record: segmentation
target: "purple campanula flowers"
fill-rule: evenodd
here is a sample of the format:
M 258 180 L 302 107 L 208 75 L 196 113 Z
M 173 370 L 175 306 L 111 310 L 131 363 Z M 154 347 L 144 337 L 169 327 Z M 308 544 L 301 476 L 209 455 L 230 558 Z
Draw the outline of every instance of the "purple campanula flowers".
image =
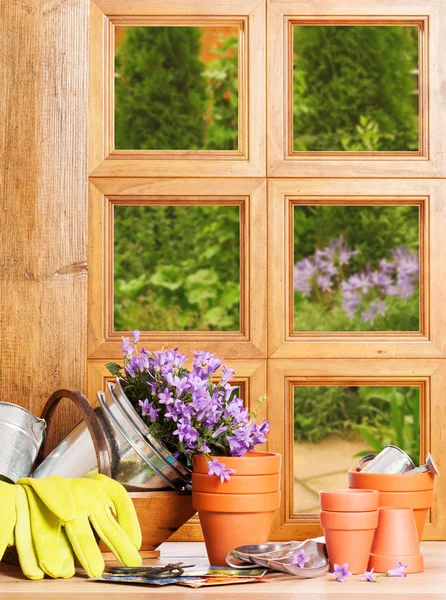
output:
M 151 352 L 143 349 L 138 353 L 139 331 L 135 330 L 132 339 L 124 338 L 121 346 L 124 356 L 124 368 L 113 364 L 113 373 L 123 377 L 125 391 L 130 401 L 142 416 L 151 434 L 167 446 L 174 456 L 190 466 L 194 454 L 205 455 L 209 460 L 209 474 L 218 476 L 223 481 L 228 481 L 233 471 L 214 457 L 231 456 L 241 456 L 258 445 L 265 443 L 269 430 L 269 422 L 255 423 L 257 408 L 251 413 L 246 410 L 242 399 L 237 397 L 235 389 L 230 383 L 234 371 L 225 367 L 220 359 L 208 351 L 195 351 L 191 367 L 185 367 L 186 356 L 176 349 Z M 258 406 L 267 399 L 262 397 Z
M 349 564 L 345 563 L 344 564 L 340 566 L 336 564 L 334 564 L 334 570 L 332 574 L 332 575 L 336 580 L 340 582 L 344 582 L 344 579 L 348 577 L 352 576 L 352 574 L 348 569 L 348 565 Z
M 349 249 L 342 237 L 332 241 L 324 249 L 316 249 L 314 254 L 301 260 L 294 265 L 294 291 L 314 301 L 336 306 L 339 304 L 349 319 L 359 318 L 360 322 L 373 325 L 378 318 L 386 315 L 390 297 L 407 299 L 416 294 L 418 289 L 419 267 L 418 253 L 401 246 L 391 251 L 391 259 L 381 259 L 374 270 L 370 265 L 363 271 L 355 272 L 351 259 L 360 252 Z

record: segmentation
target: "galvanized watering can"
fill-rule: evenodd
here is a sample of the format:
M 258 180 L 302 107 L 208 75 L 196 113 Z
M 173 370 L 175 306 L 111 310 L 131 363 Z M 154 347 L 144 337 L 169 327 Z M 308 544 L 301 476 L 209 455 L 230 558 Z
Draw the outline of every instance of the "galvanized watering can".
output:
M 10 483 L 14 483 L 20 478 L 29 476 L 34 462 L 45 438 L 46 424 L 45 420 L 37 418 L 29 411 L 15 404 L 0 402 L 0 480 Z

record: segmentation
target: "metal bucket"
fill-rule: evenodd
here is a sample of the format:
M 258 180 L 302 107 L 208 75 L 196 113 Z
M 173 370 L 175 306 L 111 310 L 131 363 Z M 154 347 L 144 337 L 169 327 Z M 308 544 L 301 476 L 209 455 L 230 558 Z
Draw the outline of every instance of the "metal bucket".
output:
M 145 440 L 132 430 L 132 426 L 113 399 L 107 399 L 102 392 L 98 392 L 98 399 L 90 409 L 93 414 L 78 423 L 33 473 L 33 477 L 38 478 L 55 475 L 73 478 L 98 472 L 98 440 L 95 440 L 91 424 L 92 415 L 105 441 L 106 451 L 110 466 L 110 475 L 131 491 L 151 491 L 169 489 L 183 489 L 185 485 L 167 463 L 152 450 Z
M 37 418 L 29 411 L 15 404 L 0 402 L 0 480 L 13 483 L 23 477 L 29 476 L 33 465 L 45 437 L 46 425 L 45 420 Z

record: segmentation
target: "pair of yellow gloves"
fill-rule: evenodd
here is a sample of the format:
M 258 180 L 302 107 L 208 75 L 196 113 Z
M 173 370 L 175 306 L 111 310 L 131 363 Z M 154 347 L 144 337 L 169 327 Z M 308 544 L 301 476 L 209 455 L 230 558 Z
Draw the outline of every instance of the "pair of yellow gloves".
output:
M 15 545 L 23 573 L 30 579 L 37 580 L 47 575 L 54 578 L 71 578 L 75 573 L 74 554 L 90 577 L 100 577 L 105 567 L 103 558 L 94 535 L 93 529 L 124 566 L 137 567 L 141 565 L 141 558 L 138 551 L 141 545 L 141 531 L 133 504 L 124 488 L 117 482 L 103 475 L 90 478 L 67 479 L 54 476 L 42 479 L 25 478 L 20 480 L 14 485 L 0 481 L 0 561 L 8 545 Z

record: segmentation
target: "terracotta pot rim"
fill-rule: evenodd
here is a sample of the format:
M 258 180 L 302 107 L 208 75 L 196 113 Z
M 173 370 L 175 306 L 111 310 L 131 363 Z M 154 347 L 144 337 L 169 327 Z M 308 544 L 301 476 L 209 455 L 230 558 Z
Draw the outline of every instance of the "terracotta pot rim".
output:
M 192 473 L 192 488 L 195 492 L 229 494 L 258 494 L 271 493 L 280 491 L 280 473 L 263 475 L 250 475 L 235 477 L 231 477 L 230 481 L 221 482 L 219 478 L 202 473 Z
M 389 568 L 393 568 L 398 562 L 407 565 L 406 574 L 424 572 L 424 559 L 421 552 L 415 555 L 384 555 L 372 553 L 371 552 L 368 567 L 369 571 L 373 567 L 377 573 L 384 573 Z
M 380 496 L 379 501 L 380 507 L 403 508 L 405 504 L 407 508 L 416 509 L 432 508 L 434 501 L 434 490 L 420 490 L 422 491 L 402 492 L 380 492 Z
M 250 451 L 242 457 L 219 457 L 211 456 L 210 459 L 216 458 L 220 461 L 236 471 L 231 477 L 250 475 L 259 475 L 276 474 L 281 471 L 281 455 L 276 453 Z M 208 470 L 207 465 L 207 457 L 200 455 L 194 455 L 193 460 L 193 470 L 197 473 L 203 473 L 207 474 Z
M 360 489 L 365 488 L 388 492 L 409 491 L 424 491 L 433 489 L 435 482 L 435 476 L 430 473 L 400 474 L 365 473 L 351 468 L 348 472 L 348 477 L 349 487 L 353 489 Z
M 348 488 L 344 489 L 329 489 L 320 491 L 320 505 L 322 510 L 333 512 L 363 512 L 376 511 L 379 504 L 379 492 L 371 489 L 355 488 Z
M 192 492 L 192 502 L 194 510 L 203 511 L 225 513 L 252 513 L 275 512 L 280 506 L 280 501 L 281 495 L 280 491 L 271 493 L 259 494 L 227 494 L 200 492 Z
M 378 522 L 378 510 L 373 511 L 353 512 L 339 512 L 320 510 L 320 521 L 323 529 L 345 531 L 356 531 L 376 529 Z

